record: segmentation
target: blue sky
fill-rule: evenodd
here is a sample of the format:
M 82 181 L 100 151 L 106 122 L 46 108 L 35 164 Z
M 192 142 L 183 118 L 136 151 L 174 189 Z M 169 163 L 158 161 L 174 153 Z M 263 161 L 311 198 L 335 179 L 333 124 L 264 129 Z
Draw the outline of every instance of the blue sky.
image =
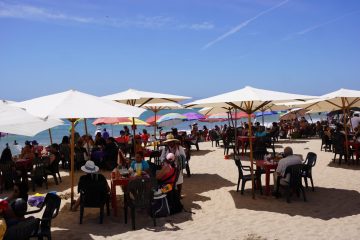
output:
M 10 1 L 0 0 L 0 82 L 2 86 L 1 99 L 21 100 L 67 90 L 71 88 L 101 96 L 132 88 L 191 96 L 197 99 L 241 88 L 247 85 L 268 89 L 313 95 L 321 95 L 341 87 L 359 89 L 360 71 L 360 1 L 356 0 L 221 0 L 154 0 L 107 0 L 101 1 L 79 0 L 46 0 Z

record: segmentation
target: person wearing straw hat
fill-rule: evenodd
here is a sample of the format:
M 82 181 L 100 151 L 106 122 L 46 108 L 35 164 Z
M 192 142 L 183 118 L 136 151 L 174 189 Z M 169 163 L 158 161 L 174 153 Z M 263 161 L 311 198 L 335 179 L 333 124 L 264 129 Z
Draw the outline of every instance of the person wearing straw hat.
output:
M 100 173 L 98 173 L 99 169 L 99 167 L 95 165 L 94 161 L 88 160 L 81 168 L 82 171 L 86 173 L 86 175 L 81 176 L 78 183 L 78 193 L 94 186 L 94 184 L 99 185 L 97 184 L 101 185 L 102 192 L 98 193 L 105 196 L 107 196 L 110 191 L 106 178 Z M 80 198 L 78 198 L 72 208 L 73 211 L 76 211 L 80 204 Z
M 179 170 L 179 174 L 178 179 L 176 183 L 179 194 L 181 197 L 181 193 L 183 181 L 183 169 L 185 168 L 186 156 L 184 149 L 180 144 L 179 140 L 175 138 L 173 134 L 167 134 L 166 139 L 163 143 L 167 145 L 162 149 L 162 153 L 160 159 L 161 161 L 165 161 L 166 157 L 169 153 L 173 153 L 176 157 L 175 162 L 176 165 Z

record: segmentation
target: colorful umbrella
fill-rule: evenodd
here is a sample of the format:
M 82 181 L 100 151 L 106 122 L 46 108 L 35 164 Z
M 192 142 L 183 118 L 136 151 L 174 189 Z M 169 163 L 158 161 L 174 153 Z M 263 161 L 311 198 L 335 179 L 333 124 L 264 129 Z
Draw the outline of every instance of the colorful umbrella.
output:
M 152 126 L 154 126 L 157 120 L 161 118 L 163 116 L 161 115 L 156 115 L 152 116 L 148 118 L 147 118 L 145 122 L 146 122 Z
M 216 122 L 223 122 L 227 120 L 226 118 L 208 118 L 208 116 L 207 116 L 203 119 L 199 119 L 200 122 L 207 122 L 211 123 Z
M 105 124 L 118 125 L 132 125 L 133 123 L 133 122 L 132 118 L 129 118 L 123 117 L 121 118 L 100 118 L 96 119 L 93 123 L 93 125 L 101 125 Z M 140 125 L 149 126 L 149 124 L 137 118 L 134 118 L 135 122 L 135 125 Z
M 205 119 L 205 116 L 203 114 L 192 112 L 187 112 L 189 113 L 184 113 L 183 116 L 185 116 L 187 119 L 188 120 L 190 121 L 195 120 Z
M 176 125 L 182 122 L 187 120 L 188 119 L 184 116 L 178 113 L 169 113 L 164 115 L 160 118 L 157 120 L 157 124 L 162 127 L 167 127 Z

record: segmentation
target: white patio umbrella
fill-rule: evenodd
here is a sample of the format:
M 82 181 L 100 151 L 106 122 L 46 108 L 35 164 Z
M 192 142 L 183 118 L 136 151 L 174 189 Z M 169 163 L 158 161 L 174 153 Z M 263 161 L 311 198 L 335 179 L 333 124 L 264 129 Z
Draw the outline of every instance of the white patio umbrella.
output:
M 339 109 L 343 111 L 344 119 L 346 119 L 346 116 L 349 115 L 350 108 L 356 107 L 360 107 L 360 90 L 353 90 L 341 88 L 339 90 L 323 95 L 316 99 L 303 102 L 303 103 L 298 102 L 286 103 L 289 104 L 293 104 L 293 106 L 301 107 L 305 109 L 311 110 L 313 112 L 317 112 L 330 111 L 339 110 Z M 345 135 L 346 147 L 347 155 L 348 157 L 348 137 L 346 133 Z M 344 124 L 345 131 L 347 134 L 347 124 Z
M 167 94 L 152 92 L 141 91 L 133 89 L 128 89 L 128 90 L 121 92 L 105 96 L 103 98 L 134 106 L 142 107 L 146 105 L 146 104 L 169 103 L 175 103 L 179 102 L 183 100 L 190 99 L 190 97 Z M 135 137 L 135 126 L 133 123 L 133 134 Z M 135 151 L 135 143 L 134 145 L 134 153 Z M 156 109 L 159 109 L 159 106 L 157 106 Z M 147 105 L 150 107 L 151 109 L 151 105 Z
M 32 99 L 27 101 L 16 103 L 15 105 L 26 108 L 28 112 L 41 117 L 68 119 L 72 124 L 71 133 L 71 200 L 73 200 L 74 194 L 74 123 L 77 119 L 82 118 L 116 117 L 137 117 L 145 111 L 144 109 L 134 107 L 124 104 L 118 103 L 74 90 L 67 91 L 42 97 Z
M 299 117 L 304 117 L 305 115 L 309 110 L 302 108 L 295 108 L 293 109 L 292 109 L 280 116 L 280 119 L 283 120 L 292 120 Z
M 64 124 L 61 120 L 57 119 L 45 118 L 41 118 L 33 115 L 29 113 L 23 108 L 17 107 L 10 104 L 4 100 L 0 100 L 0 132 L 28 136 L 33 136 L 40 132 L 51 128 L 57 126 Z
M 199 100 L 186 104 L 187 106 L 192 107 L 232 107 L 248 113 L 249 135 L 252 135 L 251 118 L 251 114 L 262 109 L 268 105 L 278 102 L 282 102 L 294 100 L 302 100 L 316 98 L 311 96 L 295 94 L 259 89 L 247 86 L 242 89 Z M 251 165 L 252 185 L 252 189 L 253 199 L 255 196 L 254 187 L 253 164 L 253 160 L 252 141 L 248 141 L 250 142 L 250 159 Z

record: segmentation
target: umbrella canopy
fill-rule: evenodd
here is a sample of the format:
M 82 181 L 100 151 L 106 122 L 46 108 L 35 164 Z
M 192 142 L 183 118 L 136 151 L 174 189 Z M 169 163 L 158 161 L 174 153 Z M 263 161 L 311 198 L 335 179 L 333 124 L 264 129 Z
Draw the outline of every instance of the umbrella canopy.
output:
M 124 117 L 125 118 L 100 118 L 96 119 L 93 123 L 93 125 L 101 125 L 105 124 L 118 125 L 132 125 L 133 123 L 132 118 L 128 118 Z M 135 125 L 139 125 L 148 126 L 150 125 L 148 123 L 141 120 L 137 118 L 135 118 Z
M 276 111 L 266 111 L 262 112 L 258 112 L 254 115 L 257 117 L 266 116 L 276 115 L 279 113 Z
M 199 110 L 199 113 L 209 116 L 209 115 L 221 113 L 222 114 L 226 112 L 229 112 L 234 110 L 233 107 L 227 106 L 229 107 L 206 107 Z
M 305 115 L 308 111 L 308 110 L 301 108 L 297 108 L 290 110 L 287 112 L 281 115 L 280 118 L 282 120 L 290 120 L 297 119 L 299 117 L 304 117 Z
M 187 120 L 188 119 L 184 116 L 178 113 L 169 113 L 164 115 L 160 118 L 157 120 L 157 124 L 162 127 L 167 127 L 176 125 L 182 122 Z
M 25 109 L 14 106 L 10 104 L 6 101 L 2 100 L 0 103 L 0 132 L 3 132 L 13 134 L 29 136 L 33 136 L 40 132 L 47 130 L 50 128 L 64 124 L 61 120 L 57 119 L 45 118 L 41 118 L 28 113 Z
M 137 117 L 146 110 L 115 102 L 84 93 L 74 90 L 70 90 L 68 91 L 59 93 L 37 98 L 23 102 L 15 103 L 15 105 L 26 108 L 31 113 L 37 116 L 43 117 L 66 118 L 70 120 L 72 124 L 71 139 L 71 194 L 71 201 L 74 197 L 74 153 L 75 155 L 74 147 L 75 123 L 76 119 L 83 118 L 114 117 Z
M 156 121 L 162 117 L 162 115 L 155 115 L 157 116 L 152 116 L 146 119 L 146 122 L 149 124 L 153 126 L 156 122 Z
M 268 106 L 277 102 L 282 102 L 294 100 L 303 100 L 315 98 L 316 97 L 303 95 L 280 92 L 254 88 L 249 86 L 244 87 L 244 88 L 234 91 L 203 99 L 198 100 L 185 105 L 192 107 L 232 107 L 238 109 L 247 113 L 248 115 L 249 130 L 249 134 L 252 135 L 251 120 L 251 114 L 255 112 L 260 110 L 264 110 L 266 106 Z M 255 197 L 254 186 L 253 164 L 253 160 L 252 141 L 249 142 L 250 148 L 250 159 L 251 165 L 252 185 L 252 189 L 253 197 Z
M 236 120 L 238 119 L 247 118 L 248 118 L 248 114 L 244 112 L 233 112 L 232 114 L 231 112 L 231 117 Z M 253 119 L 255 116 L 255 114 L 250 114 L 250 115 Z
M 67 91 L 42 97 L 32 99 L 27 101 L 16 103 L 14 105 L 25 108 L 30 113 L 40 117 L 66 118 L 68 119 L 87 118 L 110 117 L 139 117 L 145 110 L 140 108 L 134 107 L 124 104 L 118 103 L 74 90 Z
M 184 113 L 183 116 L 184 116 L 188 119 L 187 120 L 191 121 L 196 120 L 205 119 L 205 116 L 202 114 L 194 112 L 187 112 L 189 113 Z
M 209 116 L 207 116 L 203 119 L 199 119 L 200 122 L 207 122 L 211 123 L 218 122 L 223 122 L 228 120 L 225 118 L 209 118 Z
M 135 106 L 135 105 L 142 106 L 145 104 L 150 103 L 157 103 L 174 102 L 178 102 L 183 100 L 190 99 L 190 97 L 167 94 L 151 92 L 141 91 L 133 89 L 128 89 L 128 90 L 121 92 L 105 96 L 103 98 L 120 102 Z
M 161 110 L 168 110 L 183 109 L 184 107 L 183 105 L 173 102 L 165 102 L 161 103 L 148 103 L 141 106 L 141 107 L 154 112 L 157 112 Z

